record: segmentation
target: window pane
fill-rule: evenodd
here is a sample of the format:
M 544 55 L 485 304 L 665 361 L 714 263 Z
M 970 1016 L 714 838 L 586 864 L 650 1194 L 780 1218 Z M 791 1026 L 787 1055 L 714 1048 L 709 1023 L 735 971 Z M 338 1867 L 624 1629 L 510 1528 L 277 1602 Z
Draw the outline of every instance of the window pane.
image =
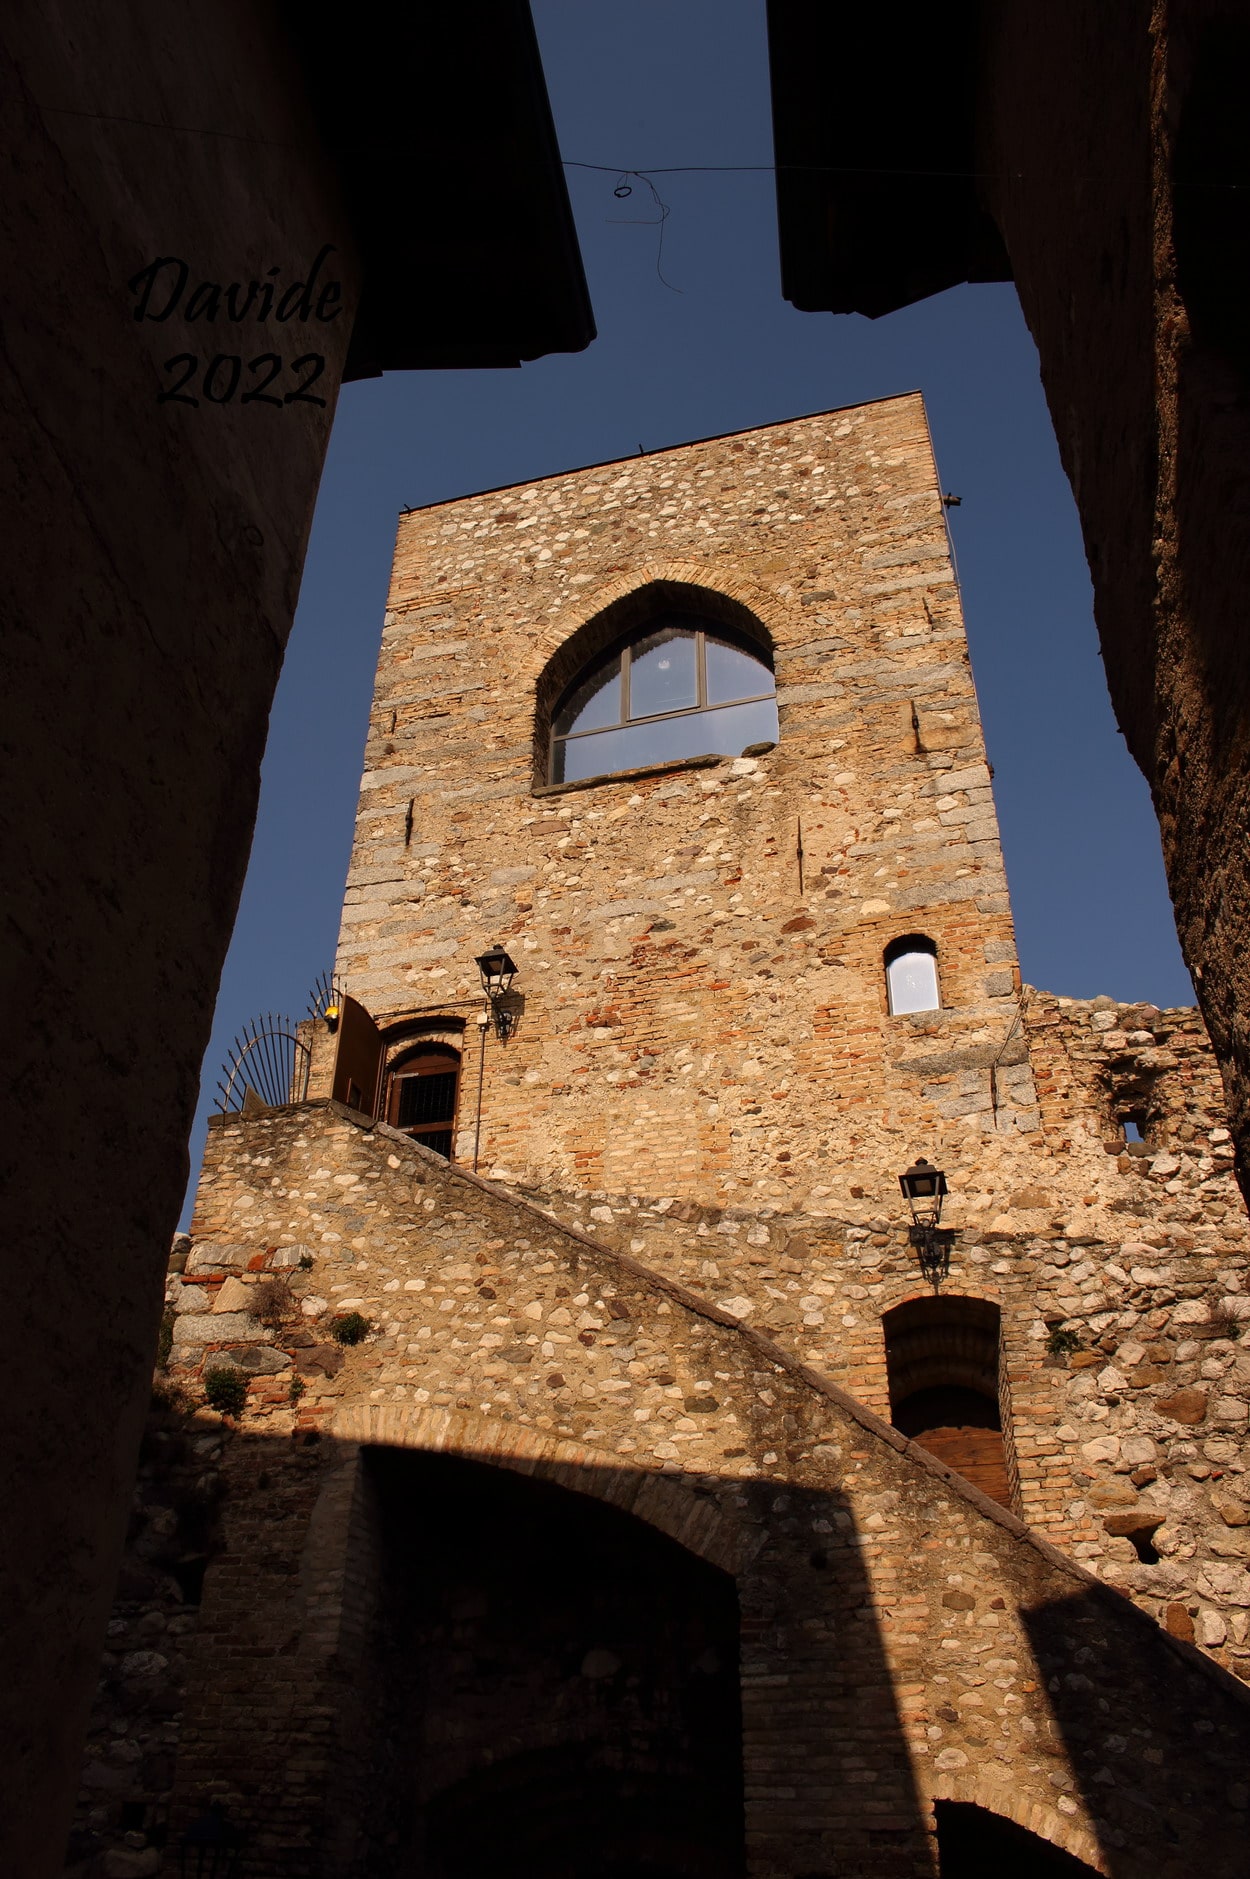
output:
M 712 705 L 774 692 L 774 676 L 759 659 L 737 647 L 708 635 L 705 641 L 707 704 Z
M 667 628 L 634 643 L 630 656 L 630 718 L 634 719 L 693 707 L 699 704 L 696 655 L 696 635 L 687 629 Z
M 450 1160 L 452 1152 L 452 1130 L 433 1130 L 417 1133 L 414 1137 L 420 1144 L 446 1159 Z
M 619 723 L 621 714 L 620 681 L 620 655 L 616 656 L 581 683 L 558 713 L 554 726 L 556 734 L 561 735 L 574 729 L 588 731 Z
M 704 754 L 739 755 L 750 744 L 778 741 L 778 722 L 775 701 L 769 700 L 631 724 L 623 728 L 555 743 L 554 782 L 567 782 Z
M 929 952 L 909 952 L 896 957 L 886 969 L 890 1011 L 893 1015 L 939 1009 L 936 958 Z
M 398 1127 L 404 1128 L 447 1121 L 455 1112 L 457 1074 L 453 1072 L 413 1075 L 401 1079 L 398 1109 Z

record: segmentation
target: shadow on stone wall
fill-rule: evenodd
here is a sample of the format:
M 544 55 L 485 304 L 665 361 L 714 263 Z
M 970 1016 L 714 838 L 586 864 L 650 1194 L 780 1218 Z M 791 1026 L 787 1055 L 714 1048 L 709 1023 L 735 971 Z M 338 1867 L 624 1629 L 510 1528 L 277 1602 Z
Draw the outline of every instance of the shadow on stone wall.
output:
M 215 1794 L 246 1833 L 245 1879 L 479 1879 L 505 1871 L 544 1873 L 545 1879 L 734 1879 L 745 1873 L 902 1879 L 933 1869 L 931 1826 L 915 1788 L 889 1666 L 850 1518 L 840 1497 L 771 1483 L 662 1478 L 675 1496 L 721 1502 L 716 1545 L 739 1523 L 744 1563 L 736 1577 L 610 1501 L 638 1495 L 638 1471 L 588 1464 L 585 1493 L 462 1456 L 290 1437 L 235 1436 L 227 1460 L 227 1546 L 207 1575 L 202 1623 L 187 1675 L 170 1844 Z
M 346 1870 L 445 1879 L 486 1879 L 504 1871 L 543 1873 L 553 1879 L 622 1879 L 639 1872 L 738 1879 L 744 1869 L 738 1601 L 733 1579 L 631 1516 L 567 1490 L 454 1456 L 367 1449 L 349 1578 L 372 1613 L 359 1668 L 370 1694 L 368 1730 L 356 1745 L 349 1783 L 360 1793 L 358 1854 Z
M 1088 1816 L 1100 1841 L 1069 1840 L 1112 1879 L 1136 1879 L 1148 1835 L 1159 1874 L 1188 1874 L 1196 1845 L 1213 1879 L 1239 1874 L 1248 1794 L 1235 1780 L 1245 1692 L 1223 1703 L 1212 1668 L 1104 1589 L 1034 1607 L 1023 1616 L 1048 1692 L 1050 1718 L 1027 1757 L 1050 1771 L 1058 1815 L 1029 1797 L 1022 1767 L 1001 1761 L 1008 1710 L 998 1684 L 917 1650 L 889 1585 L 869 1583 L 856 1516 L 840 1491 L 620 1467 L 591 1452 L 559 1481 L 541 1478 L 543 1463 L 293 1434 L 265 1436 L 158 1411 L 115 1611 L 70 1868 L 81 1879 L 142 1879 L 176 1870 L 180 1836 L 215 1798 L 246 1837 L 243 1879 L 477 1879 L 502 1870 L 541 1871 L 552 1879 L 741 1879 L 742 1874 L 909 1879 L 940 1864 L 942 1879 L 973 1879 L 1002 1868 L 1063 1879 L 1084 1868 L 1050 1841 Z M 916 1785 L 900 1705 L 959 1748 L 934 1822 Z M 980 1593 L 946 1595 L 954 1619 L 978 1621 Z M 209 1531 L 175 1516 L 182 1503 L 213 1514 Z
M 1107 1873 L 1114 1879 L 1141 1879 L 1142 1842 L 1130 1843 L 1113 1818 L 1117 1796 L 1128 1801 L 1157 1847 L 1153 1870 L 1186 1875 L 1202 1870 L 1211 1879 L 1238 1879 L 1247 1871 L 1244 1848 L 1233 1859 L 1213 1842 L 1212 1823 L 1231 1829 L 1230 1845 L 1250 1827 L 1250 1783 L 1231 1782 L 1216 1764 L 1230 1748 L 1235 1768 L 1238 1739 L 1244 1739 L 1244 1692 L 1228 1677 L 1229 1704 L 1217 1702 L 1210 1672 L 1196 1650 L 1176 1642 L 1148 1620 L 1139 1623 L 1136 1649 L 1125 1650 L 1123 1602 L 1112 1592 L 1099 1588 L 1021 1613 L 1051 1702 L 1053 1733 L 1038 1746 L 1056 1764 L 1052 1780 L 1061 1793 L 1080 1798 L 1097 1834 Z M 1174 1752 L 1177 1717 L 1187 1715 L 1198 1752 L 1180 1763 Z

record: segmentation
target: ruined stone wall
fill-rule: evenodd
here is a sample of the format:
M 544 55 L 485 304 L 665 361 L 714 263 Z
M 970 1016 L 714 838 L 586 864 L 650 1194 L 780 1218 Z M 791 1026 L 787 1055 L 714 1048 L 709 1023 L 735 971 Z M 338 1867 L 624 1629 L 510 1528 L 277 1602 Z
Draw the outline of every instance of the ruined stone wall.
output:
M 1148 1856 L 1180 1879 L 1201 1820 L 1214 1872 L 1237 1871 L 1247 1796 L 1238 1783 L 1244 1753 L 1239 1688 L 800 1363 L 730 1312 L 432 1157 L 401 1136 L 330 1106 L 309 1105 L 213 1127 L 198 1213 L 174 1342 L 173 1373 L 192 1379 L 213 1344 L 245 1355 L 257 1347 L 224 1287 L 256 1288 L 277 1259 L 299 1296 L 292 1319 L 262 1342 L 309 1371 L 309 1388 L 296 1407 L 260 1374 L 226 1460 L 222 1557 L 207 1573 L 204 1619 L 189 1677 L 173 1825 L 216 1790 L 263 1841 L 265 1873 L 303 1873 L 320 1832 L 319 1797 L 340 1750 L 332 1717 L 351 1692 L 349 1541 L 356 1443 L 443 1449 L 538 1475 L 632 1510 L 737 1577 L 740 1605 L 750 1871 L 778 1876 L 851 1856 L 866 1876 L 930 1872 L 933 1799 L 977 1800 L 1117 1875 Z M 375 1327 L 330 1376 L 309 1360 L 332 1314 L 359 1309 Z M 1171 1771 L 1166 1793 L 1148 1778 L 1159 1756 Z M 1194 1714 L 1206 1723 L 1199 1757 L 1190 1750 Z
M 524 1013 L 513 1041 L 487 1051 L 481 1166 L 503 1178 L 686 1195 L 717 1203 L 791 1200 L 866 1159 L 892 1169 L 898 1145 L 880 1140 L 878 1120 L 924 1133 L 988 1108 L 991 1063 L 1000 1130 L 1037 1125 L 1029 1069 L 1015 1039 L 1015 953 L 989 778 L 923 406 L 914 394 L 471 498 L 401 518 L 339 948 L 339 977 L 381 1023 L 474 998 L 474 954 L 501 938 L 517 958 Z M 781 742 L 766 756 L 690 764 L 554 789 L 535 782 L 555 681 L 576 671 L 569 640 L 591 653 L 597 617 L 618 623 L 655 583 L 673 605 L 746 608 L 774 648 Z M 891 939 L 917 929 L 937 943 L 944 1010 L 918 1018 L 888 1016 L 881 954 Z M 463 1101 L 457 1155 L 473 1153 L 473 1104 Z

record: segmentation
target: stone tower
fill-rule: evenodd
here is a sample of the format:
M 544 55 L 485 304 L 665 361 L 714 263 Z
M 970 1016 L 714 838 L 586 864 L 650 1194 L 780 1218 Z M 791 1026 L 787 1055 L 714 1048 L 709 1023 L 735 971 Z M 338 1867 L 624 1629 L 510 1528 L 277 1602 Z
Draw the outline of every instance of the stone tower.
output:
M 524 1014 L 506 1050 L 487 1048 L 479 1127 L 475 1062 L 465 1059 L 454 1153 L 509 1182 L 760 1205 L 885 1196 L 917 1146 L 958 1158 L 969 1132 L 1008 1144 L 1038 1125 L 1035 1091 L 1018 1042 L 1018 970 L 988 770 L 923 403 L 912 395 L 590 469 L 405 515 L 400 522 L 338 958 L 340 983 L 374 1015 L 392 1049 L 410 1049 L 416 1023 L 464 1016 L 477 999 L 476 953 L 498 938 L 514 953 Z M 636 644 L 675 621 L 758 659 L 747 687 L 776 689 L 776 717 L 741 706 L 718 738 L 717 711 L 566 745 L 557 735 L 562 704 L 623 640 Z M 891 951 L 929 953 L 938 989 L 925 1010 L 893 1012 L 886 965 Z

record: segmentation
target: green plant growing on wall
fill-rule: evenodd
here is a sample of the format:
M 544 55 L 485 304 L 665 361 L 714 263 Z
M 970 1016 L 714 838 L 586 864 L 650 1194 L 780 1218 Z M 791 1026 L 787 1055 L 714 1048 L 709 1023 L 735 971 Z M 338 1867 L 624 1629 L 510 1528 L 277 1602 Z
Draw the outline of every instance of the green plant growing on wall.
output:
M 207 1372 L 204 1379 L 204 1391 L 207 1404 L 221 1413 L 237 1417 L 245 1408 L 248 1386 L 248 1378 L 244 1372 L 232 1366 L 218 1365 Z
M 1056 1325 L 1051 1328 L 1047 1341 L 1047 1351 L 1053 1356 L 1065 1356 L 1080 1348 L 1080 1339 L 1076 1332 Z
M 307 1271 L 311 1270 L 314 1264 L 313 1256 L 308 1253 L 302 1253 L 297 1261 L 298 1269 L 302 1271 Z
M 357 1345 L 362 1342 L 372 1328 L 370 1320 L 356 1310 L 338 1315 L 331 1320 L 328 1328 L 331 1336 L 342 1345 L 347 1346 Z
M 293 1407 L 297 1406 L 308 1388 L 305 1379 L 297 1374 L 292 1374 L 289 1389 L 289 1399 Z

